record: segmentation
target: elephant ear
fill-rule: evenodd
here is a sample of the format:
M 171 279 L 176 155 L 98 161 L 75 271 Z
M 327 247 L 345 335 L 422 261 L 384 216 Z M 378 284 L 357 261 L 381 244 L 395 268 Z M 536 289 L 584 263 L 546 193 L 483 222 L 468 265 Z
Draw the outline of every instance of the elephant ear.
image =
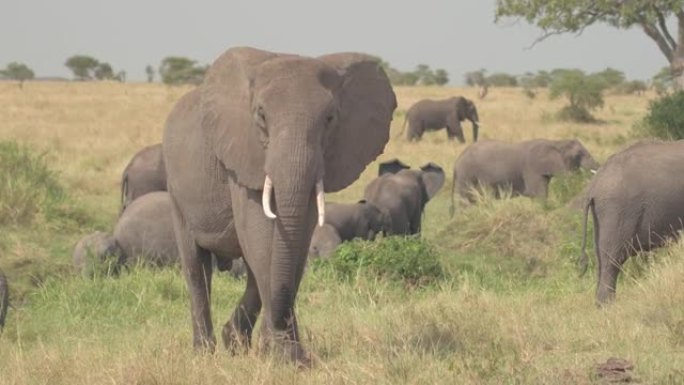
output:
M 319 59 L 337 70 L 343 79 L 337 91 L 339 114 L 338 126 L 332 132 L 325 151 L 325 171 L 324 182 L 325 190 L 329 192 L 339 191 L 356 180 L 367 165 L 382 153 L 389 138 L 389 131 L 393 113 L 397 105 L 396 98 L 387 76 L 376 58 L 368 55 L 356 53 L 338 53 L 319 57 Z
M 378 176 L 388 173 L 395 174 L 400 171 L 404 169 L 410 169 L 410 166 L 404 163 L 400 160 L 396 158 L 380 163 L 378 167 Z
M 262 189 L 265 177 L 264 167 L 265 159 L 265 147 L 253 118 L 252 103 L 252 87 L 255 69 L 264 62 L 279 55 L 247 47 L 231 48 L 217 58 L 208 70 L 200 87 L 201 99 L 202 128 L 207 133 L 207 137 L 218 158 L 229 173 L 233 173 L 239 183 L 253 189 Z
M 443 185 L 445 181 L 445 174 L 442 168 L 438 165 L 432 162 L 430 162 L 420 167 L 421 173 L 421 178 L 425 187 L 428 199 L 432 199 Z

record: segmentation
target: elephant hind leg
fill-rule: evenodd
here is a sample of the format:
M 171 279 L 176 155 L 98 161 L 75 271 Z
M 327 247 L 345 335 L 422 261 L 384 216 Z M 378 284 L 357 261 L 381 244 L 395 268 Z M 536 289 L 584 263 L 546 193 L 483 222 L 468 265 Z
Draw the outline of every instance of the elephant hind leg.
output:
M 262 304 L 258 289 L 257 283 L 253 272 L 246 263 L 247 279 L 246 289 L 230 320 L 224 326 L 222 332 L 222 337 L 225 347 L 234 354 L 246 351 L 251 345 L 251 341 L 253 329 L 261 309 Z
M 630 238 L 634 233 L 635 225 L 635 220 L 630 220 L 626 218 L 601 218 L 598 215 L 593 218 L 599 218 L 599 222 L 595 222 L 594 226 L 598 228 L 596 235 L 596 251 L 598 255 L 598 281 L 596 298 L 599 305 L 603 305 L 614 301 L 618 277 L 624 263 L 631 254 L 628 243 Z
M 215 350 L 216 341 L 213 332 L 213 325 L 211 319 L 210 304 L 211 286 L 213 270 L 211 253 L 199 247 L 191 237 L 182 214 L 176 202 L 172 197 L 173 206 L 172 211 L 174 231 L 183 270 L 190 296 L 193 333 L 193 344 L 196 349 L 207 350 L 211 352 Z

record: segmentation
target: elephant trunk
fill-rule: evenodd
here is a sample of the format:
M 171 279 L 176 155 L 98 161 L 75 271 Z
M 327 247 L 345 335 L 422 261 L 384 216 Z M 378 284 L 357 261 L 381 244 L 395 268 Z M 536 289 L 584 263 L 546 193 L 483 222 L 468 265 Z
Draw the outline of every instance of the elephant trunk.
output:
M 267 216 L 269 211 L 273 214 L 271 203 L 275 202 L 275 215 L 271 259 L 271 285 L 270 289 L 271 305 L 271 321 L 275 331 L 287 331 L 291 340 L 297 340 L 294 313 L 294 303 L 315 224 L 322 224 L 324 217 L 324 197 L 322 177 L 322 151 L 314 147 L 300 144 L 310 142 L 307 137 L 296 137 L 292 138 L 282 137 L 283 143 L 273 143 L 274 150 L 281 147 L 276 145 L 286 143 L 282 148 L 295 149 L 280 153 L 274 152 L 267 162 L 267 175 L 264 186 L 263 207 Z

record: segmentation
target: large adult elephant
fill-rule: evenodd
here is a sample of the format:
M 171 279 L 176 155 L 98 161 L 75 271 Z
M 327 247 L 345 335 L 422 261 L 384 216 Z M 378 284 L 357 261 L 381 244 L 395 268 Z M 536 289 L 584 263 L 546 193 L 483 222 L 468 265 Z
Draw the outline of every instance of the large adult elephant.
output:
M 600 305 L 614 300 L 618 275 L 622 266 L 628 257 L 641 250 L 647 251 L 663 245 L 667 238 L 676 237 L 684 225 L 684 140 L 673 142 L 638 143 L 610 157 L 590 182 L 586 197 L 581 263 L 582 273 L 587 270 L 586 239 L 587 216 L 590 210 L 594 221 L 594 239 L 598 265 L 598 281 L 596 299 Z
M 390 214 L 392 226 L 390 234 L 399 235 L 407 235 L 420 233 L 422 216 L 425 205 L 437 193 L 444 183 L 444 172 L 441 167 L 431 162 L 423 165 L 419 170 L 403 169 L 401 161 L 394 159 L 380 164 L 379 169 L 384 170 L 396 170 L 395 173 L 387 172 L 374 179 L 365 189 L 363 199 Z
M 392 228 L 392 221 L 389 213 L 366 201 L 362 200 L 353 204 L 327 203 L 325 209 L 325 220 L 326 226 L 319 226 L 314 231 L 309 249 L 309 257 L 315 257 L 328 256 L 339 243 L 355 239 L 374 240 L 377 234 L 382 233 L 388 234 Z
M 446 128 L 448 140 L 458 139 L 460 143 L 465 143 L 464 133 L 460 123 L 467 119 L 472 123 L 473 131 L 473 141 L 476 142 L 478 137 L 479 123 L 479 118 L 476 106 L 472 101 L 463 97 L 453 97 L 448 99 L 438 100 L 424 99 L 417 102 L 408 109 L 404 123 L 404 128 L 408 122 L 407 138 L 409 141 L 420 140 L 423 134 L 427 130 L 434 130 Z
M 4 328 L 5 320 L 9 306 L 9 287 L 6 276 L 2 270 L 0 270 L 0 331 Z
M 456 187 L 461 196 L 471 201 L 475 200 L 472 191 L 473 187 L 491 188 L 497 198 L 501 189 L 511 189 L 512 194 L 538 198 L 546 198 L 548 191 L 548 185 L 552 177 L 581 167 L 595 171 L 599 165 L 584 146 L 577 140 L 557 140 L 536 139 L 514 143 L 492 140 L 482 141 L 471 145 L 463 151 L 454 164 L 451 198 L 451 213 L 454 209 L 454 194 Z
M 332 54 L 315 58 L 271 53 L 251 48 L 233 48 L 221 55 L 209 68 L 201 85 L 178 102 L 168 117 L 163 138 L 163 149 L 169 189 L 173 202 L 174 225 L 183 268 L 190 294 L 194 347 L 214 350 L 215 342 L 210 307 L 212 268 L 210 253 L 223 260 L 237 258 L 243 250 L 248 274 L 246 289 L 230 320 L 224 325 L 222 335 L 225 345 L 233 351 L 249 348 L 254 324 L 263 305 L 265 311 L 261 336 L 266 347 L 274 348 L 299 364 L 310 364 L 309 357 L 300 343 L 294 307 L 314 226 L 324 220 L 324 193 L 337 191 L 352 183 L 369 163 L 382 153 L 389 136 L 389 127 L 397 101 L 386 75 L 373 57 L 355 53 Z
M 121 213 L 130 205 L 133 200 L 145 194 L 156 191 L 166 191 L 166 174 L 162 151 L 161 143 L 145 147 L 136 153 L 123 171 L 121 182 Z

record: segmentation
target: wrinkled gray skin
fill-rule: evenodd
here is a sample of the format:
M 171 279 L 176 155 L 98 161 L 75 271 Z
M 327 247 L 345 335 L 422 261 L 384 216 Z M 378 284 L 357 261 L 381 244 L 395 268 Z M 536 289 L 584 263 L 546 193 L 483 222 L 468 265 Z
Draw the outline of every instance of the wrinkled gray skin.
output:
M 357 238 L 368 240 L 374 240 L 377 234 L 381 232 L 388 234 L 392 229 L 391 216 L 374 205 L 362 200 L 356 203 L 346 204 L 330 203 L 326 205 L 325 221 L 326 226 L 315 228 L 309 250 L 309 257 L 328 256 L 339 243 Z M 335 231 L 330 231 L 330 227 Z
M 167 191 L 166 175 L 161 143 L 148 146 L 137 152 L 127 165 L 122 175 L 121 188 L 121 213 L 138 197 L 154 191 Z
M 454 167 L 452 187 L 452 214 L 454 206 L 453 194 L 456 189 L 461 196 L 474 203 L 475 198 L 472 194 L 472 187 L 485 187 L 493 190 L 495 196 L 499 197 L 500 190 L 510 188 L 514 196 L 520 195 L 545 199 L 548 193 L 548 185 L 552 177 L 581 167 L 590 170 L 595 170 L 600 166 L 583 145 L 577 140 L 555 140 L 535 139 L 527 141 L 513 143 L 493 140 L 482 141 L 471 145 L 463 151 L 456 161 Z
M 435 130 L 446 128 L 448 140 L 458 139 L 460 143 L 465 143 L 465 140 L 461 122 L 467 119 L 472 123 L 473 129 L 473 141 L 476 142 L 478 137 L 479 123 L 479 117 L 476 107 L 472 101 L 463 97 L 452 97 L 452 98 L 441 100 L 436 100 L 426 99 L 419 101 L 410 107 L 406 114 L 404 126 L 408 123 L 407 140 L 414 141 L 420 140 L 423 134 L 427 130 Z
M 90 263 L 101 263 L 110 257 L 115 258 L 114 273 L 124 266 L 132 266 L 139 263 L 157 266 L 169 266 L 179 263 L 179 256 L 173 226 L 171 199 L 169 193 L 164 191 L 158 191 L 146 194 L 133 201 L 127 209 L 120 217 L 111 234 L 98 231 L 82 238 L 74 248 L 73 256 L 74 266 L 86 276 L 90 275 L 91 269 Z M 238 276 L 245 271 L 241 260 L 229 260 L 227 264 L 217 266 L 219 270 L 224 271 L 230 270 L 234 276 Z
M 312 362 L 300 343 L 294 305 L 314 227 L 318 221 L 317 198 L 321 183 L 326 192 L 338 191 L 355 181 L 364 168 L 382 152 L 387 141 L 396 99 L 386 75 L 373 58 L 360 54 L 335 54 L 314 58 L 277 54 L 249 48 L 234 48 L 221 55 L 208 70 L 202 84 L 179 101 L 167 119 L 163 144 L 169 191 L 174 203 L 174 226 L 190 296 L 194 347 L 214 351 L 215 343 L 210 307 L 212 268 L 210 252 L 220 260 L 235 259 L 244 250 L 247 272 L 247 287 L 230 320 L 223 326 L 223 342 L 233 353 L 250 347 L 253 327 L 263 306 L 264 314 L 261 337 L 264 346 L 305 367 Z
M 684 140 L 674 142 L 638 143 L 621 152 L 614 155 L 601 167 L 590 183 L 587 194 L 581 262 L 582 273 L 587 270 L 586 239 L 587 216 L 590 210 L 594 224 L 594 239 L 598 265 L 598 284 L 596 296 L 598 304 L 605 304 L 614 300 L 618 275 L 622 266 L 628 257 L 640 250 L 646 251 L 662 246 L 667 238 L 675 237 L 684 224 Z
M 4 326 L 7 313 L 9 306 L 9 287 L 6 276 L 5 276 L 4 272 L 0 270 L 0 330 L 1 332 Z
M 390 215 L 392 224 L 390 235 L 407 235 L 420 233 L 422 214 L 426 203 L 437 193 L 444 183 L 444 172 L 441 167 L 433 163 L 429 163 L 416 170 L 406 169 L 396 166 L 402 163 L 395 159 L 381 164 L 380 169 L 396 169 L 396 173 L 384 173 L 370 183 L 364 190 L 364 199 Z
M 334 252 L 338 245 L 342 243 L 342 240 L 337 230 L 331 224 L 324 224 L 326 225 L 316 227 L 312 236 L 308 254 L 309 259 L 320 258 L 327 258 Z

